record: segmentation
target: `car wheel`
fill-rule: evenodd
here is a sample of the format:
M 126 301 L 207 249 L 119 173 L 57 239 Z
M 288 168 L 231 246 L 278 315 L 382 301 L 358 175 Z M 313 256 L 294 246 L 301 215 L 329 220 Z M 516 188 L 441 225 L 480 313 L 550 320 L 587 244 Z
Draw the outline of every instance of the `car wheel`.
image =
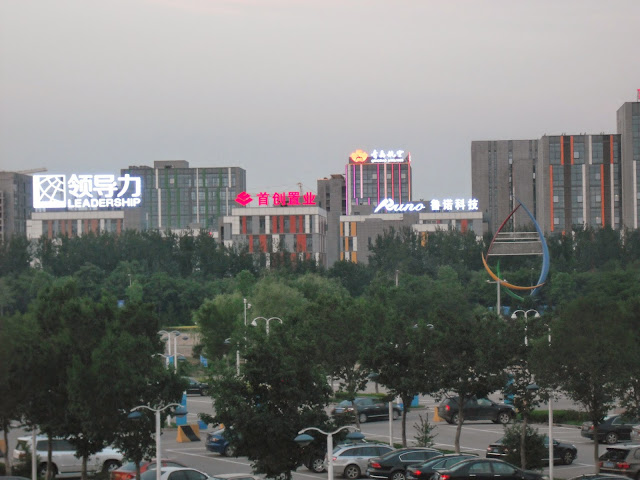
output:
M 392 419 L 394 420 L 398 420 L 400 416 L 400 415 L 399 411 L 395 410 L 393 410 L 392 415 Z
M 505 411 L 506 412 L 500 412 L 498 415 L 498 422 L 504 425 L 508 424 L 511 420 L 511 415 L 510 413 Z
M 120 467 L 121 463 L 115 460 L 109 460 L 104 462 L 103 467 L 103 472 L 110 472 Z
M 38 476 L 42 478 L 46 478 L 47 468 L 47 463 L 41 463 L 38 468 Z M 56 466 L 52 464 L 51 468 L 52 474 L 52 478 L 54 478 L 57 474 L 57 470 Z
M 459 417 L 458 413 L 454 413 L 451 418 L 451 423 L 454 424 L 458 424 Z
M 343 476 L 346 478 L 352 480 L 359 478 L 361 474 L 360 469 L 357 465 L 349 465 L 344 469 Z
M 230 445 L 228 445 L 224 448 L 223 455 L 227 457 L 231 457 L 235 456 L 235 448 Z
M 366 414 L 367 413 L 360 413 L 358 418 L 360 423 L 366 423 L 368 418 Z
M 325 471 L 324 463 L 324 459 L 320 457 L 313 457 L 310 461 L 308 466 L 307 467 L 309 470 L 315 473 L 321 473 Z
M 402 471 L 396 471 L 392 473 L 390 477 L 390 480 L 406 480 L 406 477 L 404 472 Z
M 605 436 L 605 443 L 610 444 L 614 444 L 618 442 L 618 435 L 614 432 L 608 432 Z
M 564 465 L 569 465 L 573 462 L 574 458 L 573 453 L 570 451 L 565 451 L 562 456 L 562 461 Z

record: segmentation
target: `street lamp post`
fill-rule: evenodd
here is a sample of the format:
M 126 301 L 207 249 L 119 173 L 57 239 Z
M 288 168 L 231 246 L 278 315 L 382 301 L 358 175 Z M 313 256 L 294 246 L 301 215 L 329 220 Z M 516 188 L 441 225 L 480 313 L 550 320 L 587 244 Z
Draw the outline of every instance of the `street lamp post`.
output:
M 266 321 L 266 333 L 268 336 L 269 332 L 269 323 L 274 320 L 278 320 L 280 324 L 284 323 L 282 319 L 278 317 L 272 317 L 268 318 L 262 317 L 255 317 L 251 323 L 252 326 L 256 327 L 258 324 L 257 320 L 261 319 Z
M 327 432 L 315 427 L 308 427 L 303 429 L 298 432 L 298 436 L 294 440 L 302 446 L 308 445 L 315 439 L 304 432 L 310 431 L 315 431 L 327 436 L 327 458 L 328 466 L 327 464 L 328 480 L 333 480 L 333 435 L 338 433 L 343 430 L 352 430 L 346 437 L 352 440 L 361 440 L 365 437 L 359 430 L 352 426 L 344 426 L 332 432 Z
M 156 457 L 156 480 L 160 480 L 161 478 L 161 412 L 171 407 L 178 407 L 176 410 L 176 415 L 186 415 L 186 410 L 179 404 L 175 403 L 171 403 L 159 408 L 154 408 L 147 405 L 141 405 L 134 407 L 130 410 L 129 418 L 133 419 L 138 418 L 140 414 L 138 411 L 144 409 L 151 411 L 155 413 L 155 417 Z
M 171 355 L 171 333 L 165 330 L 162 330 L 158 331 L 158 335 L 160 335 L 161 339 L 166 335 L 167 337 L 167 354 L 165 358 L 166 358 L 167 364 L 167 368 L 169 368 L 170 361 Z
M 527 322 L 528 317 L 530 313 L 534 313 L 533 318 L 540 318 L 540 315 L 538 311 L 534 309 L 530 309 L 528 310 L 515 310 L 511 316 L 512 319 L 517 319 L 517 315 L 518 313 L 522 313 L 524 314 L 525 324 L 525 331 L 524 342 L 525 346 L 528 346 L 527 327 L 528 327 Z
M 244 326 L 247 327 L 247 309 L 250 309 L 252 305 L 249 303 L 248 303 L 246 298 L 243 298 L 244 310 Z
M 548 402 L 548 447 L 549 479 L 553 480 L 554 455 L 553 450 L 553 392 L 550 392 Z M 526 347 L 528 345 L 527 334 L 527 320 L 529 313 L 534 313 L 533 318 L 541 318 L 539 312 L 533 309 L 527 310 L 518 310 L 514 311 L 511 317 L 513 319 L 517 319 L 518 313 L 523 313 L 525 321 L 525 334 L 524 343 Z M 551 329 L 548 323 L 548 345 L 551 346 Z

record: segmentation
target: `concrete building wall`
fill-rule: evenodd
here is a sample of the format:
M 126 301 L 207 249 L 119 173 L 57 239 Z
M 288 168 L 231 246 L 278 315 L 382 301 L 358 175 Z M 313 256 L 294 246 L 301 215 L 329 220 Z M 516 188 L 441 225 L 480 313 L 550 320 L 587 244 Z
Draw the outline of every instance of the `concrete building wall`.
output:
M 330 268 L 339 258 L 340 249 L 339 247 L 340 239 L 339 230 L 340 216 L 345 214 L 346 211 L 345 194 L 346 189 L 344 176 L 340 174 L 332 174 L 330 177 L 317 180 L 317 204 L 327 212 L 327 228 L 326 237 L 327 245 L 326 249 L 327 259 L 327 266 Z
M 638 189 L 640 182 L 640 102 L 627 102 L 620 107 L 617 112 L 617 132 L 621 137 L 621 155 L 622 159 L 621 168 L 622 190 L 622 222 L 625 227 L 634 229 L 639 227 L 639 213 L 640 193 Z
M 33 210 L 33 185 L 31 176 L 19 173 L 2 171 L 0 174 L 0 241 L 5 241 L 15 234 L 22 235 L 26 235 L 27 223 Z

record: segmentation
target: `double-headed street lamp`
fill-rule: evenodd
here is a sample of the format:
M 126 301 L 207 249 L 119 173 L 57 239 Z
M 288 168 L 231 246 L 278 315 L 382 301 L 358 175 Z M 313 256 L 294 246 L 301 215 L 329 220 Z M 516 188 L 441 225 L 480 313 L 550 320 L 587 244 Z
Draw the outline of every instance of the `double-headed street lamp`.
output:
M 174 354 L 173 352 L 174 368 L 174 372 L 177 373 L 177 364 L 178 360 L 177 347 L 177 339 L 182 333 L 176 330 L 170 332 L 164 331 L 166 330 L 162 330 L 157 333 L 162 337 L 167 334 L 167 341 L 168 357 L 171 358 L 171 338 L 173 335 Z M 185 335 L 184 339 L 187 339 L 189 336 Z
M 257 320 L 264 320 L 266 323 L 266 333 L 268 336 L 269 332 L 269 323 L 274 320 L 278 321 L 281 325 L 283 322 L 282 318 L 276 317 L 272 317 L 268 318 L 260 316 L 261 317 L 257 317 L 252 320 L 251 325 L 255 327 L 259 325 L 258 324 Z
M 154 408 L 148 405 L 141 405 L 134 407 L 130 410 L 129 419 L 138 419 L 141 415 L 139 410 L 144 409 L 155 412 L 155 417 L 156 429 L 155 433 L 156 445 L 156 480 L 161 480 L 161 465 L 162 467 L 161 458 L 161 412 L 172 407 L 177 407 L 175 413 L 176 416 L 183 416 L 187 413 L 186 409 L 179 404 L 175 403 L 171 403 L 162 407 Z
M 308 427 L 303 429 L 298 432 L 298 436 L 293 440 L 303 447 L 308 445 L 315 440 L 311 435 L 306 434 L 307 431 L 315 431 L 327 436 L 327 460 L 328 464 L 327 468 L 329 480 L 333 480 L 333 435 L 338 433 L 343 430 L 350 430 L 350 434 L 347 434 L 347 438 L 351 440 L 361 440 L 365 437 L 359 430 L 352 426 L 344 426 L 332 432 L 327 432 L 315 427 Z
M 549 463 L 549 478 L 553 479 L 554 454 L 553 449 L 553 392 L 550 392 L 548 402 L 548 437 L 549 455 L 548 459 Z M 525 334 L 524 343 L 526 347 L 528 345 L 527 334 L 527 319 L 530 313 L 534 313 L 533 318 L 539 318 L 541 317 L 538 311 L 533 309 L 527 310 L 515 310 L 511 316 L 512 319 L 517 319 L 519 313 L 523 314 L 525 321 Z M 547 324 L 548 330 L 548 345 L 551 346 L 551 329 L 549 324 Z

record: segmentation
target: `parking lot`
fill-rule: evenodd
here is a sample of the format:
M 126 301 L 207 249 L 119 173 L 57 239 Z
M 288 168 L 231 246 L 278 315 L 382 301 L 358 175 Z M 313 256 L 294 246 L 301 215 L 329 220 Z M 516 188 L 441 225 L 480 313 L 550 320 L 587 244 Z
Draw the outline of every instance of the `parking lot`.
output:
M 211 474 L 251 471 L 250 464 L 246 457 L 228 458 L 206 451 L 204 444 L 206 431 L 201 432 L 202 442 L 186 443 L 175 442 L 175 430 L 166 430 L 162 440 L 164 455 L 182 461 L 187 464 Z M 554 477 L 566 479 L 581 474 L 594 472 L 593 451 L 592 441 L 581 437 L 579 427 L 553 426 L 554 438 L 576 445 L 578 449 L 578 457 L 571 466 L 558 465 L 554 466 Z M 503 426 L 487 422 L 468 422 L 463 425 L 461 437 L 461 449 L 466 452 L 471 452 L 483 457 L 489 443 L 501 437 L 503 433 Z M 435 448 L 453 450 L 456 426 L 439 421 L 436 425 Z M 379 421 L 362 424 L 362 431 L 367 438 L 387 442 L 389 438 L 389 421 Z M 419 415 L 428 414 L 430 423 L 432 420 L 434 403 L 430 402 L 420 408 L 409 412 L 407 419 L 407 440 L 411 443 L 416 433 L 414 425 L 419 419 Z M 190 421 L 194 420 L 197 412 L 211 412 L 211 400 L 207 397 L 188 396 L 188 406 Z M 315 474 L 302 467 L 293 474 L 294 478 L 315 478 L 319 480 L 327 478 L 327 474 Z M 393 421 L 393 443 L 401 443 L 401 420 Z M 607 446 L 600 445 L 599 449 L 602 453 Z M 547 425 L 541 425 L 541 429 L 546 433 Z

